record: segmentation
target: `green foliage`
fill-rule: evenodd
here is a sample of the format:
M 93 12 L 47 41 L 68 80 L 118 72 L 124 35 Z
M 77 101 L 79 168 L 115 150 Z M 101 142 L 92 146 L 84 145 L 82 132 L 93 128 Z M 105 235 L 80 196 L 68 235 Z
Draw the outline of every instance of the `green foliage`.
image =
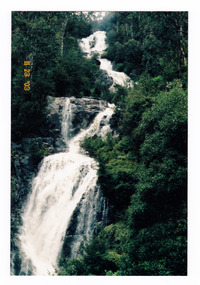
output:
M 91 32 L 91 19 L 82 13 L 68 12 L 12 12 L 12 99 L 11 103 L 12 119 L 12 140 L 16 141 L 26 136 L 41 136 L 43 127 L 45 123 L 45 117 L 46 97 L 50 95 L 55 96 L 67 96 L 74 95 L 79 97 L 86 96 L 94 96 L 95 84 L 98 71 L 98 67 L 94 61 L 83 58 L 77 42 L 79 38 L 88 36 Z M 30 77 L 24 77 L 24 61 L 30 61 Z M 24 91 L 24 84 L 28 79 L 30 82 L 30 91 Z M 101 94 L 102 90 L 97 87 L 97 91 Z
M 175 78 L 181 79 L 184 87 L 188 86 L 187 85 L 187 12 L 117 12 L 109 14 L 109 25 L 105 26 L 107 31 L 107 41 L 109 45 L 105 56 L 116 63 L 116 68 L 126 73 L 135 81 L 137 81 L 143 73 L 147 73 L 152 77 L 162 76 L 163 80 L 161 88 L 164 88 L 167 81 L 171 81 Z
M 124 223 L 120 222 L 119 223 L 113 224 L 106 227 L 100 232 L 98 236 L 93 238 L 90 242 L 82 246 L 81 251 L 82 257 L 75 260 L 66 259 L 64 267 L 63 264 L 60 271 L 59 269 L 59 275 L 118 275 L 118 268 L 120 265 L 121 260 L 124 256 L 125 246 L 128 240 L 129 234 L 128 229 Z
M 187 261 L 187 96 L 179 81 L 175 81 L 167 86 L 167 91 L 159 93 L 156 97 L 143 95 L 140 87 L 129 92 L 121 110 L 118 125 L 121 135 L 115 139 L 109 137 L 104 141 L 100 138 L 86 139 L 83 145 L 88 151 L 90 155 L 96 158 L 100 162 L 99 175 L 99 182 L 109 200 L 114 206 L 115 223 L 111 224 L 103 229 L 87 248 L 82 257 L 85 265 L 90 264 L 89 270 L 92 274 L 113 276 L 118 275 L 186 275 L 187 271 L 186 265 Z M 120 235 L 117 241 L 115 229 L 119 224 L 119 216 L 122 220 L 120 224 L 125 228 L 119 231 L 127 234 L 126 238 Z M 101 269 L 96 271 L 91 267 L 93 255 L 101 265 Z M 159 76 L 155 81 L 163 80 Z M 107 266 L 102 260 L 107 259 Z M 109 268 L 111 260 L 113 269 Z M 98 250 L 101 242 L 101 251 Z M 127 223 L 122 219 L 127 219 Z
M 131 267 L 131 275 L 185 275 L 186 273 L 187 250 L 186 239 L 187 238 L 186 233 L 187 229 L 186 224 L 186 218 L 184 214 L 183 217 L 176 220 L 170 219 L 164 223 L 156 223 L 152 226 L 141 229 L 134 237 L 130 243 L 129 252 L 130 257 L 128 266 L 124 267 L 121 273 L 126 275 L 127 269 L 129 273 Z
M 103 190 L 105 195 L 113 205 L 117 214 L 124 210 L 129 204 L 131 195 L 135 192 L 136 174 L 135 176 L 136 168 L 136 164 L 132 161 L 130 153 L 123 149 L 126 145 L 118 141 L 118 139 L 114 139 L 111 135 L 108 135 L 106 140 L 102 141 L 102 139 L 98 137 L 94 137 L 93 139 L 86 138 L 83 143 L 82 147 L 87 150 L 90 156 L 94 157 L 98 160 L 99 164 L 98 177 L 98 182 L 101 186 Z
M 59 268 L 56 273 L 57 273 L 58 277 L 59 276 L 65 275 L 63 276 L 70 275 L 90 275 L 92 274 L 87 274 L 88 272 L 86 270 L 85 265 L 82 258 L 78 258 L 76 259 L 72 259 L 60 260 L 60 264 Z
M 36 165 L 46 156 L 51 154 L 51 149 L 50 149 L 44 145 L 43 144 L 41 139 L 33 139 L 30 144 L 28 152 L 31 154 L 33 161 Z
M 126 88 L 119 85 L 118 84 L 115 88 L 115 91 L 112 93 L 111 94 L 112 97 L 110 101 L 115 104 L 119 107 L 122 106 L 120 107 L 124 106 L 124 103 L 128 94 L 128 90 Z
M 78 45 L 74 46 L 70 46 L 67 50 L 64 51 L 64 56 L 58 61 L 56 66 L 55 73 L 56 96 L 70 96 L 75 95 L 76 97 L 91 96 L 92 88 L 94 88 L 95 82 L 98 72 L 98 66 L 91 60 L 84 58 L 79 50 Z
M 125 106 L 122 112 L 124 112 L 123 113 L 119 128 L 121 136 L 123 137 L 122 141 L 126 140 L 126 148 L 123 148 L 132 151 L 133 155 L 137 157 L 138 159 L 138 153 L 141 141 L 140 138 L 140 132 L 138 136 L 137 132 L 137 128 L 141 120 L 143 113 L 151 106 L 153 102 L 153 98 L 148 96 L 145 96 L 139 88 L 134 88 L 136 89 L 131 90 L 128 95 L 125 102 Z
M 186 242 L 187 235 L 186 220 L 187 184 L 187 95 L 178 82 L 174 86 L 170 86 L 169 92 L 164 92 L 158 96 L 152 107 L 143 114 L 142 119 L 136 131 L 142 136 L 140 151 L 140 166 L 137 171 L 138 182 L 136 185 L 136 192 L 133 194 L 131 204 L 128 210 L 128 219 L 132 237 L 134 241 L 130 247 L 133 251 L 130 257 L 134 255 L 132 275 L 186 275 L 186 251 L 187 247 Z M 155 231 L 156 237 L 152 236 Z M 141 251 L 142 255 L 137 254 Z M 149 243 L 150 248 L 146 245 Z
M 27 134 L 38 133 L 39 130 L 44 122 L 45 96 L 51 94 L 54 89 L 53 80 L 52 81 L 53 75 L 52 69 L 55 64 L 55 59 L 59 46 L 54 36 L 55 32 L 51 20 L 56 26 L 54 14 L 50 13 L 14 12 L 12 14 L 12 103 L 12 139 L 17 140 Z M 24 61 L 28 60 L 30 61 L 30 77 L 24 77 Z M 30 91 L 24 91 L 24 83 L 26 80 L 30 80 Z
M 151 109 L 144 113 L 142 120 L 137 131 L 141 133 L 143 140 L 140 147 L 141 166 L 138 170 L 138 175 L 139 181 L 136 186 L 137 191 L 132 197 L 132 207 L 133 211 L 132 222 L 134 219 L 134 227 L 143 227 L 153 223 L 157 220 L 163 220 L 176 213 L 179 209 L 178 204 L 186 203 L 187 173 L 187 99 L 185 92 L 178 84 L 168 92 L 164 92 L 158 97 L 156 102 Z M 142 204 L 142 209 L 137 206 Z M 151 216 L 148 215 L 151 211 Z
M 141 148 L 141 154 L 145 163 L 150 163 L 155 155 L 159 156 L 164 153 L 166 149 L 169 149 L 171 156 L 172 154 L 187 155 L 187 97 L 186 93 L 182 88 L 179 82 L 174 82 L 175 86 L 171 85 L 169 87 L 170 91 L 161 93 L 153 107 L 144 114 L 140 125 L 137 130 L 142 134 L 145 139 L 143 144 Z

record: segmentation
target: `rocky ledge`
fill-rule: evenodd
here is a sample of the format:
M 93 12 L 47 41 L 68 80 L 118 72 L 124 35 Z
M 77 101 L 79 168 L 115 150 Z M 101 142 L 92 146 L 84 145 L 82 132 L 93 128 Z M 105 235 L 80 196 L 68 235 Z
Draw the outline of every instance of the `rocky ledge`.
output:
M 70 101 L 72 110 L 72 115 L 71 122 L 72 126 L 71 135 L 72 136 L 76 135 L 81 129 L 87 128 L 98 113 L 108 107 L 108 103 L 102 100 L 91 98 L 80 98 L 70 97 Z M 49 135 L 53 138 L 54 144 L 54 152 L 58 152 L 62 151 L 65 146 L 61 136 L 62 118 L 62 114 L 65 103 L 66 97 L 59 97 L 53 98 L 55 97 L 47 96 L 48 104 L 46 109 L 47 115 L 47 128 L 49 131 Z

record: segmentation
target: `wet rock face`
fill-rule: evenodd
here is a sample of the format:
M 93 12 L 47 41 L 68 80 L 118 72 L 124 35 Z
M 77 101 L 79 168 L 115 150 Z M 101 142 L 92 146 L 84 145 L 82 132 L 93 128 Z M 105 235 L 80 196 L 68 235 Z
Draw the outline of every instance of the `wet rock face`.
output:
M 46 110 L 47 116 L 47 123 L 45 127 L 48 129 L 47 136 L 34 138 L 24 138 L 20 144 L 12 143 L 11 147 L 12 155 L 12 171 L 16 179 L 16 188 L 15 195 L 17 204 L 22 199 L 27 196 L 27 194 L 30 190 L 30 183 L 38 168 L 38 164 L 42 161 L 43 157 L 52 153 L 63 151 L 66 147 L 61 135 L 62 119 L 62 112 L 66 97 L 57 97 L 55 98 L 48 96 L 48 105 Z M 82 129 L 87 128 L 97 114 L 108 106 L 107 102 L 101 100 L 89 98 L 79 98 L 71 97 L 70 101 L 72 105 L 72 121 L 73 135 L 77 134 Z
M 101 81 L 102 86 L 104 86 L 109 89 L 113 84 L 113 82 L 114 82 L 112 77 L 108 75 L 108 74 L 105 70 L 101 70 L 101 72 L 99 76 L 99 80 Z
M 77 122 L 79 122 L 81 128 L 87 127 L 98 113 L 103 110 L 109 105 L 106 101 L 90 98 L 80 98 L 70 97 L 70 102 L 72 105 L 72 110 L 73 114 L 72 123 L 74 128 L 78 127 L 77 126 Z M 61 130 L 62 111 L 65 103 L 65 97 L 58 97 L 54 98 L 48 95 L 47 120 L 49 124 L 49 129 L 55 131 Z
M 48 96 L 48 105 L 46 110 L 47 116 L 47 122 L 45 128 L 47 129 L 45 137 L 29 138 L 24 138 L 20 144 L 12 143 L 11 147 L 12 155 L 12 173 L 15 178 L 13 184 L 13 203 L 22 205 L 31 188 L 31 182 L 38 169 L 39 164 L 44 156 L 54 153 L 65 151 L 66 147 L 61 135 L 62 121 L 62 113 L 66 98 L 64 97 L 57 97 L 55 98 Z M 79 98 L 71 97 L 70 100 L 72 108 L 72 136 L 77 134 L 80 130 L 88 127 L 97 114 L 108 106 L 108 103 L 102 100 L 90 98 Z
M 73 116 L 72 119 L 73 131 L 74 135 L 78 133 L 80 130 L 88 127 L 98 113 L 103 110 L 108 106 L 108 103 L 104 101 L 95 99 L 83 98 L 79 99 L 77 98 L 71 98 L 70 101 L 72 105 Z
M 97 186 L 94 192 L 90 189 L 91 190 L 84 194 L 81 200 L 77 206 L 73 214 L 69 225 L 66 231 L 61 253 L 61 258 L 76 258 L 79 254 L 79 246 L 84 243 L 83 234 L 87 241 L 95 232 L 95 234 L 99 231 L 99 227 L 103 224 L 107 224 L 107 216 L 108 212 L 107 201 L 103 196 L 102 190 Z M 90 225 L 88 232 L 88 225 Z
M 87 128 L 98 113 L 103 110 L 108 106 L 108 103 L 102 100 L 95 99 L 91 98 L 80 98 L 70 97 L 70 101 L 72 108 L 72 136 L 77 134 L 81 129 Z M 54 152 L 58 152 L 62 151 L 65 146 L 61 136 L 61 131 L 62 113 L 66 98 L 64 97 L 57 97 L 55 98 L 48 96 L 48 105 L 46 110 L 47 114 L 47 127 L 49 131 L 50 135 L 53 139 L 54 143 L 53 148 L 54 148 Z
M 37 166 L 33 158 L 32 154 L 27 152 L 30 144 L 31 144 L 31 139 L 23 139 L 26 140 L 21 142 L 23 143 L 18 144 L 11 142 L 11 154 L 12 152 L 11 159 L 11 237 L 10 241 L 11 251 L 11 275 L 18 275 L 20 270 L 21 258 L 20 260 L 18 245 L 19 243 L 17 233 L 18 235 L 18 230 L 22 222 L 21 219 L 21 215 L 24 203 L 26 200 L 31 189 L 31 183 L 37 170 Z
M 16 204 L 22 202 L 30 190 L 30 183 L 38 168 L 38 164 L 42 161 L 43 157 L 52 153 L 63 151 L 66 147 L 61 135 L 62 119 L 62 113 L 66 98 L 64 97 L 58 97 L 54 98 L 49 96 L 47 99 L 48 101 L 48 105 L 46 110 L 47 116 L 47 122 L 45 128 L 48 130 L 45 137 L 29 138 L 24 138 L 20 144 L 12 143 L 11 147 L 12 153 L 12 170 L 14 174 L 16 183 L 15 200 Z M 72 107 L 72 135 L 76 135 L 81 129 L 87 128 L 92 121 L 99 112 L 105 109 L 108 105 L 106 101 L 90 98 L 79 98 L 71 97 L 70 100 Z
M 26 197 L 28 192 L 30 191 L 30 182 L 31 182 L 34 175 L 35 167 L 34 168 L 34 163 L 30 154 L 28 154 L 25 152 L 23 144 L 18 144 L 12 143 L 11 147 L 12 153 L 12 164 L 11 162 L 12 170 L 12 175 L 15 177 L 13 195 L 12 203 L 18 204 L 18 205 L 22 203 L 23 197 Z

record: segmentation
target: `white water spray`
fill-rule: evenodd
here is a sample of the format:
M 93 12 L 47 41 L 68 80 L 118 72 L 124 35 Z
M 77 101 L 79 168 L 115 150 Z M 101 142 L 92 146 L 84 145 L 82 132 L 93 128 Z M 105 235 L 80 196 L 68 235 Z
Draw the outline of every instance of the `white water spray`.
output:
M 114 71 L 113 68 L 112 63 L 108 60 L 104 58 L 100 58 L 105 50 L 106 50 L 107 46 L 106 41 L 106 32 L 104 31 L 97 31 L 94 33 L 87 38 L 83 38 L 80 43 L 80 46 L 83 51 L 87 56 L 89 58 L 90 58 L 96 53 L 100 62 L 100 69 L 105 70 L 109 76 L 113 78 L 113 83 L 111 87 L 110 86 L 110 90 L 114 91 L 115 89 L 115 85 L 119 85 L 123 86 L 132 87 L 133 85 L 130 78 L 124 73 L 122 72 Z
M 27 202 L 22 218 L 23 224 L 19 238 L 21 242 L 21 249 L 22 262 L 21 275 L 54 275 L 55 271 L 65 235 L 66 230 L 69 225 L 74 211 L 84 195 L 86 200 L 80 210 L 82 214 L 77 227 L 77 232 L 81 232 L 84 226 L 84 233 L 87 237 L 91 236 L 93 229 L 90 227 L 93 225 L 95 217 L 95 203 L 99 196 L 96 185 L 98 164 L 95 160 L 87 156 L 81 149 L 80 144 L 85 137 L 104 134 L 110 119 L 114 111 L 112 106 L 111 106 L 98 114 L 88 129 L 82 131 L 76 136 L 70 140 L 71 112 L 70 100 L 66 98 L 66 104 L 63 110 L 62 135 L 69 148 L 69 152 L 54 154 L 44 158 L 38 174 L 32 182 L 32 191 Z M 76 253 L 81 241 L 80 235 L 73 243 L 72 254 L 76 255 Z M 86 199 L 94 196 L 92 207 Z M 102 119 L 106 124 L 104 129 L 101 128 Z

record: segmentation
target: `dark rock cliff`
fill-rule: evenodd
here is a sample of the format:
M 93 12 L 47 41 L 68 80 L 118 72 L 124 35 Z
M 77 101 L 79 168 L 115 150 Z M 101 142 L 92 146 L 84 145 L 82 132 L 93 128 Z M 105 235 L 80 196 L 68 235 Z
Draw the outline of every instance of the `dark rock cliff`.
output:
M 108 106 L 108 104 L 106 101 L 90 98 L 80 98 L 70 97 L 70 101 L 72 108 L 72 132 L 71 136 L 76 135 L 80 130 L 88 127 L 97 114 Z M 54 152 L 58 152 L 62 151 L 65 146 L 64 142 L 61 136 L 61 128 L 62 114 L 63 108 L 65 101 L 66 97 L 57 97 L 55 98 L 48 96 L 47 118 L 47 126 L 46 126 L 49 131 L 49 136 L 53 139 L 53 143 L 52 147 Z

